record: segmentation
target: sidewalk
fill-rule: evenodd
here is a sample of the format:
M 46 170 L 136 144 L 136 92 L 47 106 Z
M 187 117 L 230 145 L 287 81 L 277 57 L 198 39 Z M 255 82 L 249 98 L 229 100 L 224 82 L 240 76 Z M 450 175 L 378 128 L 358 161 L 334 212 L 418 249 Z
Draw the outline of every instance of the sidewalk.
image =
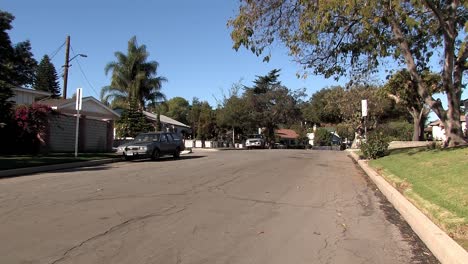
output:
M 15 169 L 0 170 L 0 179 L 6 177 L 10 177 L 21 176 L 38 173 L 53 171 L 68 169 L 83 167 L 89 167 L 102 165 L 117 162 L 123 161 L 121 157 L 115 157 L 117 158 L 112 158 L 92 160 L 88 161 L 76 162 L 68 162 L 57 164 L 38 166 L 27 167 Z M 190 150 L 186 150 L 181 152 L 181 155 L 185 155 L 193 152 Z
M 368 165 L 366 160 L 360 160 L 358 155 L 353 150 L 347 150 L 350 155 L 366 173 L 379 189 L 386 197 L 388 201 L 392 204 L 407 222 L 413 230 L 426 245 L 441 263 L 453 263 L 457 264 L 468 263 L 468 253 L 442 230 L 437 226 L 409 201 L 404 196 Z

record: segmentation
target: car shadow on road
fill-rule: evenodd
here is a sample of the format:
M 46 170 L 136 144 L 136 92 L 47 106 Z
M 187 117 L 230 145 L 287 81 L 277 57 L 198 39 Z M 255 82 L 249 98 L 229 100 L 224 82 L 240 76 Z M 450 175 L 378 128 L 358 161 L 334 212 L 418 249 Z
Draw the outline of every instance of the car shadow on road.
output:
M 183 160 L 188 160 L 195 159 L 204 158 L 207 156 L 197 155 L 191 155 L 189 156 L 181 156 L 180 158 L 176 159 L 172 157 L 168 156 L 166 157 L 162 157 L 155 161 L 153 161 L 150 159 L 138 159 L 127 161 L 128 162 L 136 163 L 143 162 L 175 162 Z

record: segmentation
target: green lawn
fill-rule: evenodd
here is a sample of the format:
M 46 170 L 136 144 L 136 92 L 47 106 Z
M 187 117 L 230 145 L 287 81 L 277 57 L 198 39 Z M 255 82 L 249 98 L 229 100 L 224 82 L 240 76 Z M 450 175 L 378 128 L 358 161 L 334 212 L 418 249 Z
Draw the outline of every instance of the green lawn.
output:
M 48 165 L 64 163 L 84 161 L 100 159 L 113 158 L 117 156 L 113 153 L 93 153 L 79 154 L 77 158 L 74 157 L 74 154 L 70 153 L 64 153 L 62 154 L 36 155 L 38 156 L 24 155 L 0 156 L 0 170 L 12 169 L 19 168 Z
M 468 147 L 443 150 L 428 150 L 424 148 L 393 150 L 390 155 L 379 159 L 370 161 L 370 165 L 378 171 L 402 193 L 430 218 L 463 246 L 468 249 Z

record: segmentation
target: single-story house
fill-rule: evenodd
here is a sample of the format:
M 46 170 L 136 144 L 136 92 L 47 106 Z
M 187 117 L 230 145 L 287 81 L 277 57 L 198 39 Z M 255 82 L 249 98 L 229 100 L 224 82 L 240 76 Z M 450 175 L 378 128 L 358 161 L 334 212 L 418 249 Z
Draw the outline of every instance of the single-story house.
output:
M 166 116 L 161 114 L 160 117 L 161 126 L 161 130 L 164 131 L 172 132 L 177 134 L 183 138 L 187 135 L 192 133 L 191 127 L 185 124 Z M 145 111 L 143 111 L 143 113 L 147 119 L 153 123 L 156 123 L 158 119 L 157 118 L 157 114 L 152 113 Z
M 79 137 L 78 152 L 108 152 L 112 151 L 114 135 L 114 120 L 120 118 L 120 115 L 93 97 L 82 97 L 82 110 L 80 111 L 79 128 Z M 76 99 L 44 99 L 37 102 L 49 106 L 59 114 L 50 116 L 49 123 L 49 131 L 46 143 L 49 151 L 54 152 L 73 152 L 75 147 L 75 143 L 77 111 L 75 109 Z
M 12 89 L 15 95 L 10 99 L 18 105 L 23 104 L 29 105 L 35 103 L 49 106 L 54 110 L 54 114 L 50 115 L 48 131 L 45 140 L 45 150 L 52 152 L 73 152 L 75 147 L 76 121 L 75 99 L 50 99 L 51 93 L 32 89 L 18 87 Z M 79 130 L 79 152 L 107 152 L 112 150 L 113 138 L 113 121 L 121 116 L 93 97 L 84 97 L 82 100 L 82 111 L 80 111 Z
M 430 122 L 427 128 L 425 128 L 425 132 L 432 133 L 432 139 L 438 141 L 444 141 L 446 140 L 445 131 L 443 124 L 440 119 L 435 121 L 431 122 Z M 468 128 L 467 125 L 467 118 L 465 115 L 461 115 L 460 118 L 461 125 L 464 132 L 465 134 Z
M 298 141 L 299 136 L 294 130 L 288 129 L 278 129 L 276 130 L 275 131 L 275 135 L 278 139 L 279 137 L 279 143 L 285 147 L 287 148 L 292 147 L 298 145 L 299 142 Z

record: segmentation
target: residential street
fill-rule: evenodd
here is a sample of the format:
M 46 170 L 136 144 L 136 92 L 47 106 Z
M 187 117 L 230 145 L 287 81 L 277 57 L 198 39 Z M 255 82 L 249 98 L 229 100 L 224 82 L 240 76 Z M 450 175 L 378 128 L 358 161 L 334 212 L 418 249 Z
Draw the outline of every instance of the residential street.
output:
M 117 163 L 102 166 L 47 173 L 0 180 L 0 263 L 55 263 L 127 263 L 131 264 L 146 263 L 263 263 L 267 264 L 338 263 L 438 263 L 375 187 L 344 152 L 300 150 L 253 150 L 239 151 L 198 152 L 184 156 L 180 160 L 164 159 L 154 162 L 148 160 Z

